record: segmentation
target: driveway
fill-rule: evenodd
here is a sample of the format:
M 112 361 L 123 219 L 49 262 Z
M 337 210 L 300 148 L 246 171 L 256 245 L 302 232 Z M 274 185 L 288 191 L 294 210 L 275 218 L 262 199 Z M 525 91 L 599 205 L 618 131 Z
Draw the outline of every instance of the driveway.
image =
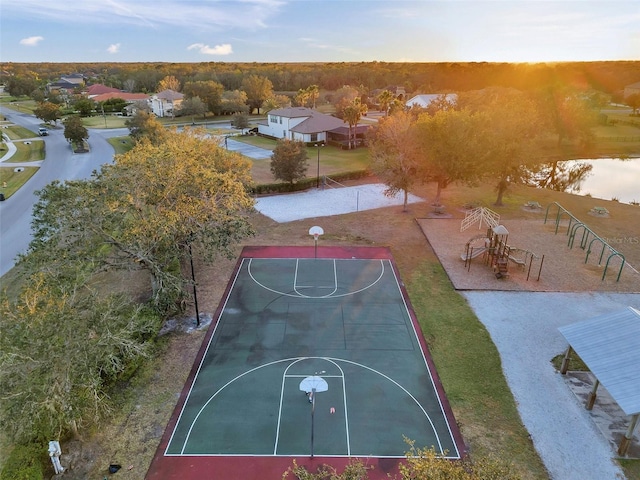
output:
M 237 152 L 250 158 L 259 160 L 262 159 L 270 159 L 272 152 L 271 150 L 258 147 L 242 142 L 235 140 L 231 137 L 227 137 L 225 140 L 225 145 L 228 150 Z

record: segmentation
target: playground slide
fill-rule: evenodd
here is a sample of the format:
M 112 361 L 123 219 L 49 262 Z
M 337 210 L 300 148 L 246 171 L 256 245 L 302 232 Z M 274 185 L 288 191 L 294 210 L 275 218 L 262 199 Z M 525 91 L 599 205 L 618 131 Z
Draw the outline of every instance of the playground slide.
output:
M 469 256 L 465 253 L 461 253 L 461 259 L 466 261 L 470 259 L 475 258 L 483 254 L 487 249 L 486 247 L 477 247 L 479 248 L 474 248 Z

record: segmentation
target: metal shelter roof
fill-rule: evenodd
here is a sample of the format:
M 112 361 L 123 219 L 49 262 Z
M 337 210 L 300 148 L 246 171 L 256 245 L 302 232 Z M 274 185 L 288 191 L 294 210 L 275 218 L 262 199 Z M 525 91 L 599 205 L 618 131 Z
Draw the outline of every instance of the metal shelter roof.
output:
M 595 317 L 591 319 L 560 327 L 559 330 L 573 349 L 581 358 L 595 376 L 607 390 L 626 415 L 640 414 L 640 311 L 628 306 L 627 309 Z

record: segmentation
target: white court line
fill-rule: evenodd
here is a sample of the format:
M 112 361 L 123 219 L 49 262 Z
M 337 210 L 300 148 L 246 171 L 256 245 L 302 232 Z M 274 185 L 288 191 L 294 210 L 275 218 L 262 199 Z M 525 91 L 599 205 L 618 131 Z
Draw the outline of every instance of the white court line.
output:
M 345 359 L 326 357 L 298 357 L 273 361 L 253 368 L 237 376 L 218 389 L 202 406 L 192 421 L 184 441 L 180 454 L 183 455 L 190 436 L 200 416 L 208 405 L 217 395 L 234 382 L 248 374 L 260 369 L 266 367 L 283 362 L 292 362 L 285 371 L 292 365 L 302 360 L 315 359 L 319 359 L 331 362 L 343 372 L 336 362 L 343 362 L 363 368 L 372 372 L 387 380 L 403 391 L 420 409 L 430 425 L 437 442 L 440 453 L 444 456 L 445 452 L 442 446 L 440 438 L 433 422 L 428 413 L 417 399 L 404 387 L 387 375 L 377 370 L 360 363 Z M 346 385 L 343 379 L 343 392 L 345 412 L 345 426 L 347 437 L 348 451 L 350 455 L 350 444 L 348 435 L 349 429 L 347 415 Z M 279 409 L 276 437 L 274 452 L 277 451 L 277 443 L 279 439 L 279 432 L 281 420 L 282 406 L 282 391 L 284 387 L 281 387 L 281 397 Z M 439 392 L 435 391 L 437 398 Z M 449 428 L 448 420 L 445 422 Z
M 287 372 L 292 366 L 301 361 L 312 359 L 321 359 L 330 362 L 340 370 L 341 375 L 322 375 L 323 378 L 342 378 L 342 393 L 344 406 L 345 424 L 345 430 L 347 450 L 347 456 L 351 455 L 349 430 L 348 419 L 346 393 L 346 389 L 344 372 L 340 366 L 335 361 L 322 357 L 302 357 L 290 364 L 283 373 L 282 381 L 281 394 L 278 417 L 276 433 L 274 444 L 274 456 L 277 455 L 282 410 L 283 406 L 285 385 L 287 378 L 305 378 L 310 375 L 288 375 Z
M 298 285 L 297 281 L 299 268 L 299 263 L 300 259 L 296 259 L 296 265 L 294 277 L 294 283 L 293 285 L 294 291 L 302 297 L 307 297 L 307 296 L 299 292 L 297 288 L 314 288 L 314 285 Z M 334 284 L 333 290 L 331 293 L 318 297 L 313 298 L 327 298 L 332 296 L 337 291 L 338 287 L 337 269 L 336 264 L 336 260 L 333 258 Z M 318 287 L 321 288 L 332 288 L 330 287 Z
M 249 259 L 247 268 L 247 272 L 251 279 L 258 285 L 266 290 L 282 296 L 287 296 L 295 298 L 338 298 L 353 295 L 369 289 L 378 283 L 382 278 L 385 272 L 384 259 L 379 260 L 381 268 L 378 278 L 370 284 L 364 287 L 354 291 L 341 294 L 328 295 L 315 297 L 315 296 L 304 295 L 297 292 L 293 294 L 290 292 L 282 292 L 267 286 L 255 278 L 251 270 L 252 260 L 254 259 Z M 351 260 L 343 259 L 347 262 Z M 264 258 L 259 260 L 265 260 Z M 281 260 L 280 258 L 275 260 Z M 295 284 L 295 277 L 294 282 Z

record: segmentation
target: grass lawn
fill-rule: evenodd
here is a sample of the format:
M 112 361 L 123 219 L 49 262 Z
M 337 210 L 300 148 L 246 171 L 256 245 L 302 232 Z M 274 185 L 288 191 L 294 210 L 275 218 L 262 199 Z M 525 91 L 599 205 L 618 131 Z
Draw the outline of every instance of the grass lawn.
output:
M 15 140 L 31 138 L 38 137 L 38 134 L 26 128 L 16 125 L 9 125 L 2 129 L 2 132 L 8 136 L 10 140 Z
M 24 169 L 19 172 L 15 172 L 15 167 L 4 166 L 0 166 L 0 190 L 5 196 L 5 198 L 9 198 L 14 193 L 28 180 L 38 171 L 38 167 L 20 167 Z M 4 188 L 5 182 L 7 186 Z
M 315 178 L 318 173 L 318 152 L 319 154 L 319 176 L 330 176 L 337 173 L 367 169 L 369 164 L 368 150 L 364 148 L 345 150 L 332 146 L 327 145 L 323 147 L 307 147 L 308 166 L 307 178 Z M 270 168 L 270 159 L 252 160 L 252 174 L 256 184 L 276 183 Z M 236 137 L 233 139 L 239 141 L 270 150 L 274 150 L 277 141 L 259 136 L 245 135 Z
M 127 135 L 122 137 L 113 137 L 108 139 L 108 141 L 112 146 L 116 155 L 119 154 L 125 153 L 133 147 L 133 143 L 131 137 Z
M 16 151 L 5 163 L 15 163 L 35 161 L 40 161 L 45 159 L 45 142 L 42 140 L 33 140 L 29 142 L 14 142 L 14 146 L 16 147 Z

